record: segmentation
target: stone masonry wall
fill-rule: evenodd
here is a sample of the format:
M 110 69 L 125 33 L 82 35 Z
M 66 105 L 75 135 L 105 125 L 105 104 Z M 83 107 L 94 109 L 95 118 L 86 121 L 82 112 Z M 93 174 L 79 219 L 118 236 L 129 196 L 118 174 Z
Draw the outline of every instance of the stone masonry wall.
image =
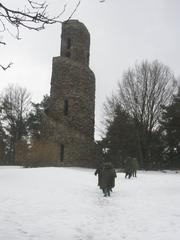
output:
M 66 58 L 61 57 L 57 57 L 53 59 L 53 66 L 51 86 L 51 99 L 50 106 L 52 117 L 66 126 L 77 130 L 89 137 L 93 139 L 94 135 L 94 122 L 95 100 L 95 78 L 93 72 L 87 67 L 76 63 Z M 66 98 L 68 101 L 68 114 L 64 116 L 64 101 Z
M 62 24 L 62 33 L 61 56 L 53 58 L 51 83 L 50 102 L 48 112 L 47 141 L 53 142 L 57 152 L 57 158 L 56 162 L 58 166 L 64 165 L 67 166 L 93 166 L 96 158 L 96 146 L 94 142 L 94 123 L 95 101 L 95 78 L 94 74 L 89 67 L 89 56 L 90 36 L 88 30 L 83 24 L 76 20 L 71 20 Z

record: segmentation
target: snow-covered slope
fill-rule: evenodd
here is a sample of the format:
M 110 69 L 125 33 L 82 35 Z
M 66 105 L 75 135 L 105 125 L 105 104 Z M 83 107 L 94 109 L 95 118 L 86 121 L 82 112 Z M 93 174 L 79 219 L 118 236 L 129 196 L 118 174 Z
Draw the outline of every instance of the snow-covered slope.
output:
M 40 168 L 34 169 L 12 168 L 6 168 L 0 167 L 0 240 L 122 240 L 180 240 L 180 173 L 166 172 L 168 173 L 156 172 L 139 172 L 137 178 L 130 179 L 124 179 L 124 173 L 118 173 L 116 181 L 116 186 L 111 197 L 105 198 L 97 186 L 97 177 L 94 176 L 94 170 L 75 168 Z

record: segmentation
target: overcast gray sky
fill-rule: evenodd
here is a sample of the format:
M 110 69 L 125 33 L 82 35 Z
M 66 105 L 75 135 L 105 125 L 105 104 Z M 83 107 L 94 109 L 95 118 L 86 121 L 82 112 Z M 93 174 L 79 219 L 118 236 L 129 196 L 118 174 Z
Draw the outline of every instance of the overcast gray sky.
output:
M 123 72 L 129 67 L 134 66 L 135 63 L 147 59 L 150 61 L 156 59 L 169 66 L 174 73 L 176 77 L 180 76 L 180 0 L 107 0 L 101 4 L 99 0 L 82 0 L 80 5 L 72 19 L 77 19 L 86 25 L 91 35 L 90 58 L 90 68 L 94 71 L 96 78 L 96 137 L 99 136 L 98 128 L 102 119 L 102 105 L 105 100 L 106 96 L 110 95 L 117 88 L 117 82 L 121 80 Z M 0 33 L 0 39 L 7 42 L 7 46 L 1 46 L 0 63 L 5 65 L 12 61 L 14 63 L 12 67 L 5 72 L 0 69 L 0 90 L 4 89 L 10 83 L 17 84 L 28 89 L 31 92 L 33 101 L 37 102 L 41 101 L 44 94 L 50 94 L 50 89 L 52 58 L 54 56 L 58 56 L 60 52 L 60 43 L 61 25 L 57 24 L 46 28 L 45 30 L 40 32 L 26 31 L 21 32 L 22 40 L 18 41 L 14 39 L 6 34 Z M 61 18 L 65 21 L 72 11 L 78 0 L 47 0 L 49 3 L 49 13 L 56 14 L 62 10 L 66 1 L 68 4 L 65 14 Z M 27 0 L 2 0 L 1 2 L 5 4 L 10 8 L 23 8 Z

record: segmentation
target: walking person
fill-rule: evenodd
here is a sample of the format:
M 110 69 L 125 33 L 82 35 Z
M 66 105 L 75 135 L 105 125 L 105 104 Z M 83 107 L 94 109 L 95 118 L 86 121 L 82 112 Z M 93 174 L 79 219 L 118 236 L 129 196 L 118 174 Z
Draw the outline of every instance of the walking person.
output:
M 110 162 L 106 162 L 108 163 L 104 163 L 104 166 L 102 170 L 101 179 L 101 184 L 100 186 L 103 191 L 105 197 L 110 196 L 110 193 L 112 189 L 115 185 L 115 179 L 117 176 L 115 170 Z
M 98 185 L 101 189 L 101 179 L 103 167 L 103 164 L 102 164 L 96 169 L 94 174 L 96 175 L 94 176 L 98 175 Z
M 133 177 L 137 177 L 138 163 L 137 159 L 135 158 L 132 159 L 133 175 L 132 173 Z
M 129 177 L 128 178 L 130 179 L 133 174 L 132 159 L 131 157 L 128 157 L 125 162 L 125 178 Z

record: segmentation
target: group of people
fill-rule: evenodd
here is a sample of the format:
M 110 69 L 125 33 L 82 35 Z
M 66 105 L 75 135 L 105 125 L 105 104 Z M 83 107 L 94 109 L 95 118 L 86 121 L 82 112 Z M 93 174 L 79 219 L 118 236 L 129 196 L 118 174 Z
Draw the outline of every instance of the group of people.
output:
M 124 171 L 125 169 L 125 178 L 129 178 L 129 180 L 132 176 L 135 177 L 137 176 L 138 162 L 136 158 L 134 158 L 128 157 L 125 162 Z
M 116 187 L 115 186 L 115 178 L 117 177 L 116 172 L 111 162 L 103 162 L 96 170 L 94 174 L 96 175 L 94 176 L 98 175 L 98 185 L 101 190 L 102 190 L 105 197 L 110 196 L 111 191 L 112 193 L 112 188 Z M 134 158 L 128 157 L 125 162 L 124 166 L 125 178 L 129 178 L 129 180 L 132 176 L 135 177 L 136 177 L 138 166 L 138 162 L 136 158 Z
M 110 162 L 105 162 L 105 163 L 100 166 L 100 167 L 96 169 L 95 174 L 96 175 L 98 175 L 98 185 L 103 192 L 104 196 L 105 197 L 110 196 L 110 194 L 112 191 L 112 189 L 115 185 L 115 179 L 117 176 L 115 170 Z

